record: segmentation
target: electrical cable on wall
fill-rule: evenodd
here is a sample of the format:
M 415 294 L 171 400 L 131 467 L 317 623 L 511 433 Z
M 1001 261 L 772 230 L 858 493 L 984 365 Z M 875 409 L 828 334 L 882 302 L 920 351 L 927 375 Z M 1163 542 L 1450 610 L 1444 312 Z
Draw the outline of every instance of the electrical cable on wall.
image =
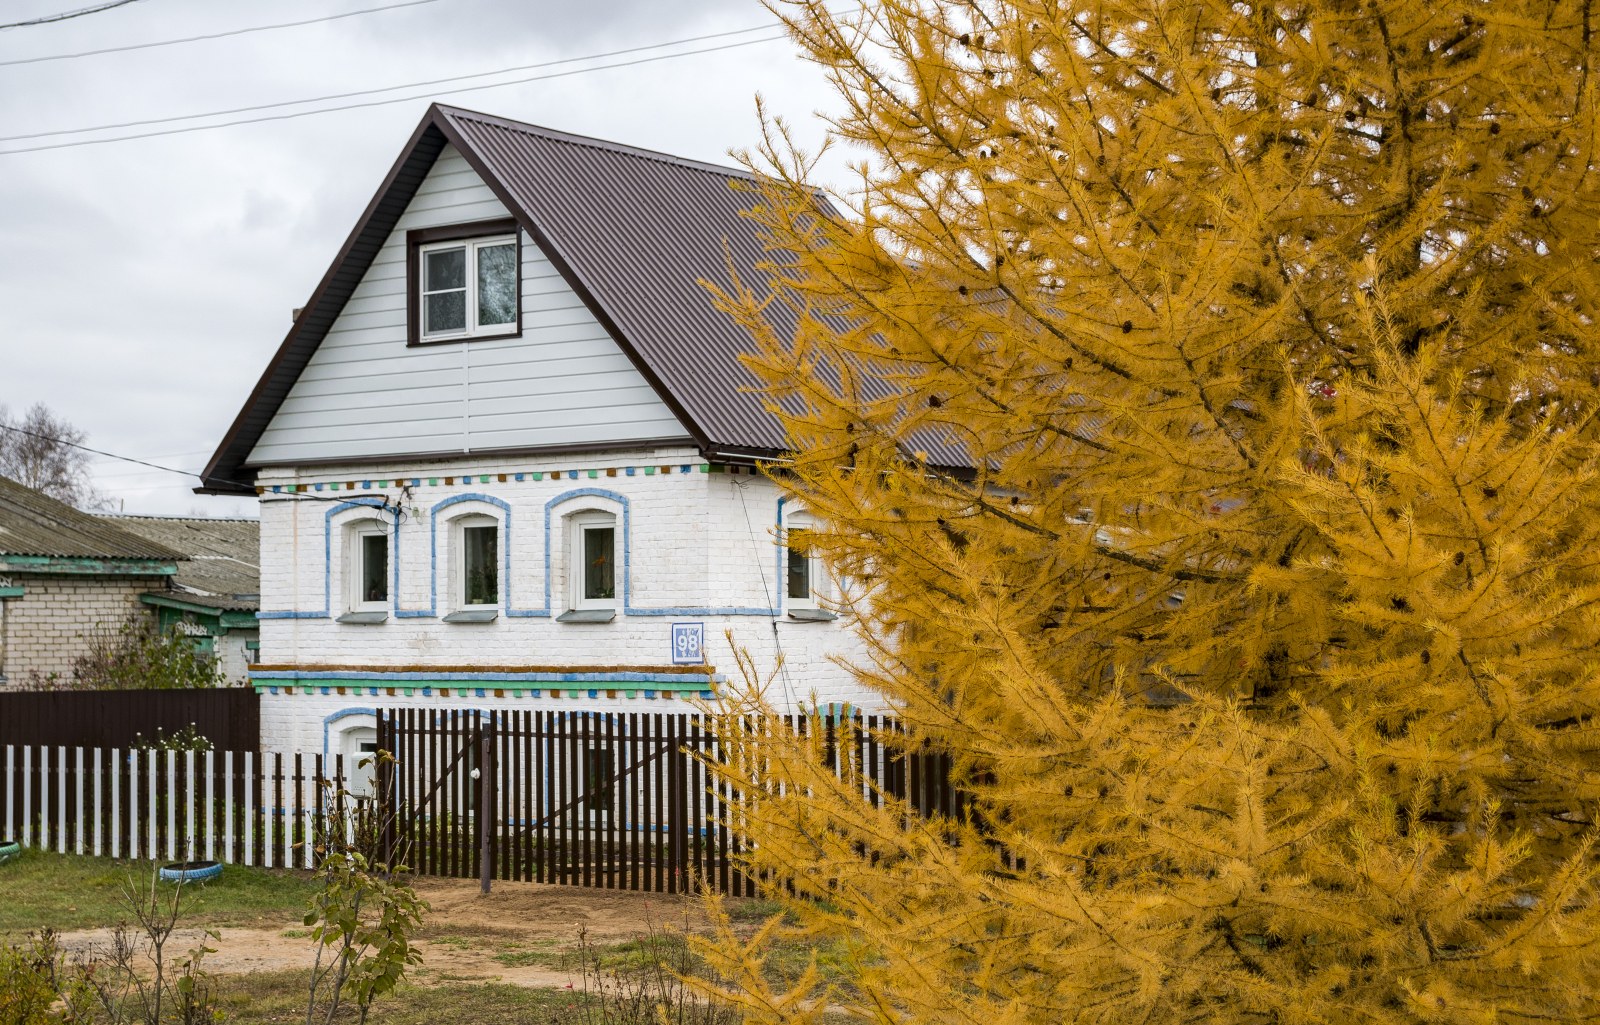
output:
M 791 707 L 800 708 L 795 688 L 789 674 L 787 658 L 783 650 L 776 611 L 778 607 L 777 594 L 769 588 L 765 574 L 765 559 L 761 554 L 761 545 L 755 533 L 745 497 L 746 482 L 739 479 L 730 479 L 737 491 L 752 544 L 758 554 L 757 563 L 762 583 L 764 597 L 768 600 L 770 623 L 779 662 L 779 674 L 783 683 L 785 696 Z M 778 586 L 783 586 L 780 580 Z

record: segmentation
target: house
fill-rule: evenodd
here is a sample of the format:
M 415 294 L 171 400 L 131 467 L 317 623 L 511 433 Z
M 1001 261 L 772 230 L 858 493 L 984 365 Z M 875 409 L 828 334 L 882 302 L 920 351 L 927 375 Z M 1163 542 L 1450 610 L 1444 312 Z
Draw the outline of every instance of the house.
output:
M 188 634 L 199 649 L 216 655 L 228 680 L 243 681 L 260 645 L 258 624 L 260 531 L 258 521 L 250 519 L 115 515 L 101 517 L 113 526 L 179 553 L 183 558 L 163 588 L 142 592 L 138 599 L 154 613 L 159 628 Z
M 784 454 L 785 436 L 739 359 L 750 339 L 714 309 L 702 279 L 755 278 L 763 248 L 734 185 L 744 172 L 434 104 L 413 132 L 208 463 L 201 491 L 261 496 L 261 653 L 249 675 L 262 696 L 263 747 L 354 754 L 371 744 L 378 707 L 533 707 L 610 712 L 686 710 L 684 699 L 714 693 L 745 649 L 764 673 L 783 662 L 769 696 L 782 707 L 877 704 L 837 662 L 862 656 L 834 580 L 804 543 L 811 521 L 757 467 Z
M 88 651 L 90 640 L 97 631 L 113 631 L 143 607 L 142 595 L 166 590 L 184 556 L 165 545 L 130 532 L 9 479 L 0 476 L 0 684 L 46 686 L 53 679 L 71 679 L 74 661 Z

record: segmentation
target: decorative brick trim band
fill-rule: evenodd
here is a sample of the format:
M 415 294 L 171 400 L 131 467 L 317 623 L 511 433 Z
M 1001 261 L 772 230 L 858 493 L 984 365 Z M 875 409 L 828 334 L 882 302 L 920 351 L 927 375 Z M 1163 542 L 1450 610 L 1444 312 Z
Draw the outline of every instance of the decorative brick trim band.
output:
M 286 494 L 310 492 L 370 491 L 404 487 L 473 486 L 492 482 L 537 482 L 547 480 L 573 480 L 699 473 L 703 474 L 718 473 L 758 475 L 759 471 L 754 468 L 710 463 L 678 463 L 568 470 L 531 470 L 485 474 L 415 476 L 403 474 L 382 478 L 331 480 L 298 484 L 257 486 L 257 494 L 279 493 Z
M 722 675 L 703 671 L 693 674 L 627 671 L 595 672 L 575 670 L 560 672 L 475 672 L 251 671 L 250 680 L 257 693 L 279 696 L 308 695 L 438 697 L 442 699 L 504 697 L 523 698 L 620 698 L 671 699 L 679 696 L 713 698 L 715 685 L 726 681 Z

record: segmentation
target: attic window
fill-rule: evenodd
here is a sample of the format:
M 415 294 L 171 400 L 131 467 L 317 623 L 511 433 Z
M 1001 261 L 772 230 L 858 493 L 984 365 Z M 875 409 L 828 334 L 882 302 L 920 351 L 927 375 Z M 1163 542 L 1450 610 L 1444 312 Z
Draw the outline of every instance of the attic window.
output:
M 520 332 L 520 232 L 514 221 L 502 220 L 408 231 L 408 343 L 413 345 L 474 339 L 517 336 Z

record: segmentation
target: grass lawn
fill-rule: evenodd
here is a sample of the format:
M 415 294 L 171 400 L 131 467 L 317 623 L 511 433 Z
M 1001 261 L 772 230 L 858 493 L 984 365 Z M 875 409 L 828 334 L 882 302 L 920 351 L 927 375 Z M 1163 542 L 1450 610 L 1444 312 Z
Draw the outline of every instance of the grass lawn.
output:
M 0 867 L 0 890 L 6 897 L 0 904 L 0 938 L 12 938 L 47 925 L 62 930 L 110 926 L 129 919 L 120 894 L 130 876 L 148 877 L 156 863 L 63 855 L 30 850 Z M 310 873 L 249 868 L 229 865 L 219 885 L 186 887 L 188 909 L 182 918 L 185 924 L 223 926 L 271 925 L 303 916 L 314 888 Z

